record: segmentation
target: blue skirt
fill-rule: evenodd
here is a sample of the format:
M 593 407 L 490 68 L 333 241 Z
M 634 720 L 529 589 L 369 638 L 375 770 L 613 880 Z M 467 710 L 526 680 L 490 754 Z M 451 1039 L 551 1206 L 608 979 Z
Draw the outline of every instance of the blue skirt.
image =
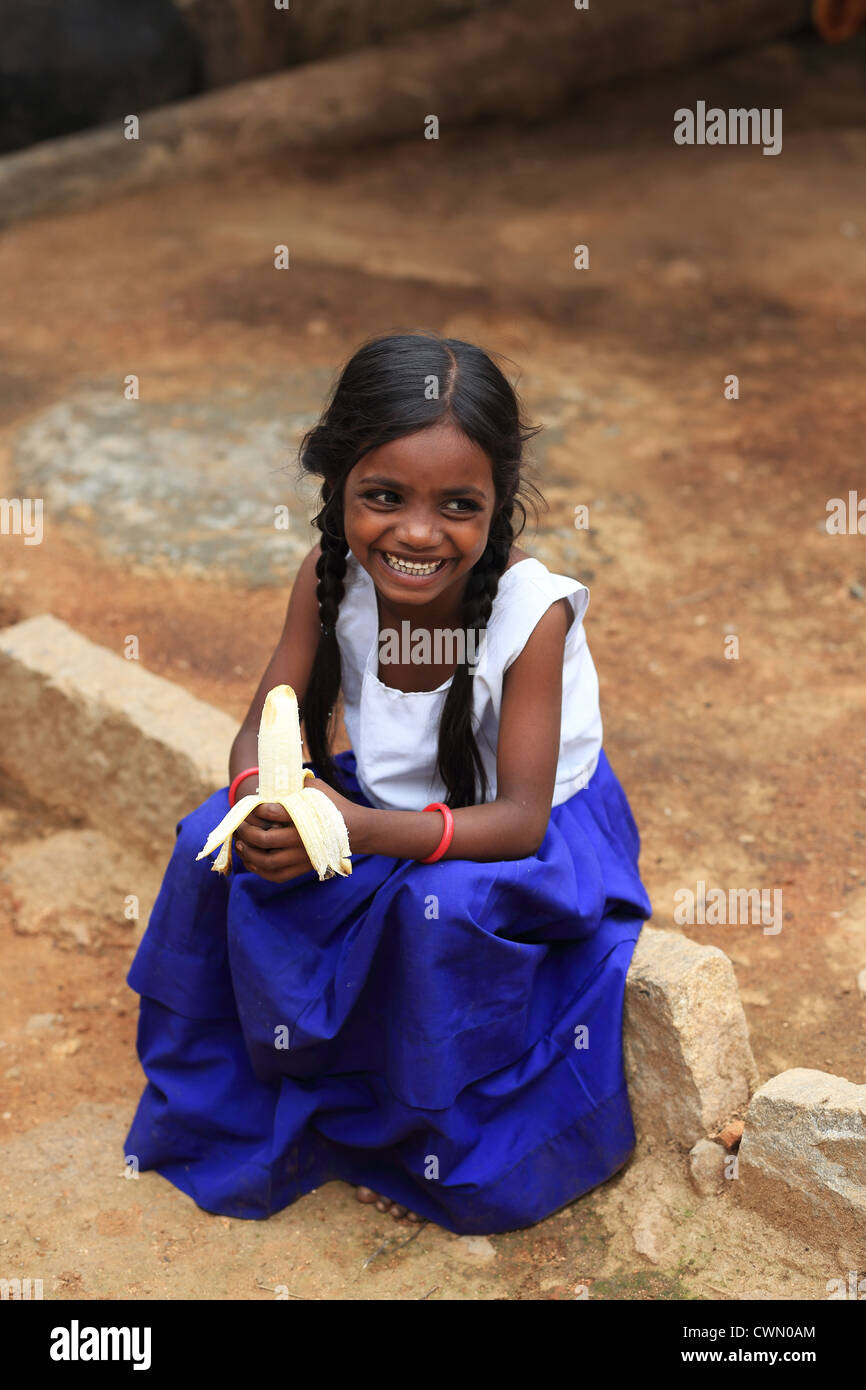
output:
M 261 1220 L 332 1179 L 365 1185 L 455 1233 L 493 1233 L 531 1225 L 608 1178 L 625 1163 L 636 1142 L 621 1059 L 624 986 L 636 939 L 652 908 L 638 873 L 639 835 L 624 792 L 603 751 L 589 785 L 553 808 L 541 848 L 524 859 L 492 862 L 446 859 L 431 865 L 382 855 L 353 855 L 353 874 L 320 882 L 312 870 L 278 885 L 245 870 L 235 850 L 228 879 L 195 856 L 228 808 L 228 787 L 220 789 L 178 823 L 175 847 L 127 981 L 141 996 L 137 1051 L 148 1080 L 124 1147 L 142 1170 L 154 1168 L 209 1212 Z M 336 755 L 345 782 L 363 803 L 352 750 Z

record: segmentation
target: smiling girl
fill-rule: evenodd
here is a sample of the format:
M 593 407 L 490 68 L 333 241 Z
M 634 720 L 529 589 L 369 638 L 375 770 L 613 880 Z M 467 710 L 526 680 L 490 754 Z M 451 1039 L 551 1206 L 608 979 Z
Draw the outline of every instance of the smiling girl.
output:
M 432 1220 L 458 1233 L 490 1233 L 532 1224 L 606 1179 L 627 1160 L 635 1140 L 623 1069 L 621 1032 L 625 975 L 650 904 L 638 873 L 639 837 L 628 802 L 603 750 L 597 678 L 583 627 L 589 592 L 578 580 L 553 573 L 515 544 L 515 512 L 525 520 L 522 454 L 529 436 L 514 391 L 491 357 L 468 342 L 404 333 L 367 342 L 347 363 L 320 422 L 302 442 L 301 464 L 321 481 L 320 540 L 299 567 L 281 636 L 231 751 L 232 799 L 255 790 L 256 731 L 267 691 L 285 682 L 297 692 L 316 786 L 338 806 L 348 828 L 353 873 L 320 882 L 282 806 L 262 805 L 237 830 L 229 881 L 194 857 L 230 803 L 227 785 L 186 816 L 128 982 L 141 996 L 139 1053 L 148 1081 L 125 1147 L 142 1169 L 154 1167 L 210 1212 L 262 1219 L 333 1178 L 355 1184 L 359 1198 L 399 1217 Z M 332 754 L 332 718 L 341 695 L 350 750 Z M 383 638 L 409 634 L 409 650 Z M 450 660 L 447 639 L 464 636 Z

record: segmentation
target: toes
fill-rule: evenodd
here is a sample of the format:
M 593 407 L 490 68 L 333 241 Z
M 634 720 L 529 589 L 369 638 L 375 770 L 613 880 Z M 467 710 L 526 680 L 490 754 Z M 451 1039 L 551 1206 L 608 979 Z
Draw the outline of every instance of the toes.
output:
M 377 1210 L 383 1213 L 389 1213 L 396 1219 L 406 1219 L 413 1223 L 422 1223 L 425 1219 L 414 1212 L 365 1186 L 357 1186 L 356 1191 L 356 1199 L 365 1204 L 375 1204 Z

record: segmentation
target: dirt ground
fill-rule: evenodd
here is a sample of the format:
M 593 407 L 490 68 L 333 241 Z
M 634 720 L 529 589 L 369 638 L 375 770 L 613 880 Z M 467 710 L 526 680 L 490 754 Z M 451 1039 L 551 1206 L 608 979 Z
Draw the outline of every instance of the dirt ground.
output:
M 11 496 L 13 443 L 27 423 L 56 400 L 136 371 L 161 401 L 220 391 L 220 382 L 304 366 L 335 368 L 355 343 L 378 331 L 427 326 L 507 353 L 521 369 L 521 391 L 549 434 L 538 481 L 550 507 L 521 545 L 591 587 L 587 634 L 600 676 L 606 751 L 628 794 L 642 835 L 642 868 L 658 926 L 672 925 L 676 890 L 697 884 L 783 889 L 783 931 L 771 936 L 756 925 L 684 927 L 695 940 L 721 946 L 734 962 L 762 1081 L 789 1066 L 816 1067 L 866 1084 L 866 1005 L 855 979 L 866 963 L 866 536 L 826 534 L 827 501 L 864 487 L 866 222 L 862 177 L 866 130 L 826 70 L 786 92 L 784 45 L 767 51 L 760 105 L 787 103 L 784 153 L 765 159 L 758 148 L 676 148 L 667 113 L 683 102 L 683 77 L 595 95 L 559 123 L 518 130 L 506 124 L 378 150 L 281 161 L 8 229 L 0 253 L 6 301 L 0 325 L 0 493 Z M 264 1224 L 209 1217 L 152 1172 L 124 1181 L 121 1144 L 143 1083 L 134 1050 L 136 999 L 124 984 L 135 932 L 80 907 L 77 930 L 58 908 L 69 895 L 51 869 L 61 827 L 20 784 L 0 783 L 2 1019 L 4 1271 L 44 1277 L 46 1297 L 573 1298 L 579 1285 L 598 1298 L 821 1298 L 851 1251 L 829 1259 L 740 1209 L 733 1195 L 701 1199 L 689 1188 L 682 1157 L 650 1143 L 623 1173 L 537 1229 L 470 1241 L 427 1227 L 414 1237 L 355 1204 L 349 1187 L 333 1183 Z M 150 668 L 241 719 L 278 636 L 290 587 L 251 586 L 236 576 L 176 574 L 104 557 L 98 517 L 48 526 L 40 547 L 4 535 L 0 625 L 49 611 L 111 650 L 136 632 Z M 86 862 L 96 878 L 117 868 L 147 896 L 158 884 L 174 828 L 148 864 L 132 861 L 113 827 L 100 827 L 109 843 Z M 755 58 L 709 69 L 713 98 L 724 106 L 760 68 Z M 37 875 L 47 909 L 36 914 L 19 885 Z M 273 246 L 291 244 L 290 278 L 274 276 Z M 591 270 L 572 268 L 575 243 L 590 245 Z M 590 506 L 590 531 L 573 528 L 576 505 Z M 723 395 L 728 374 L 739 376 L 739 400 Z M 724 657 L 729 634 L 739 637 L 739 659 Z

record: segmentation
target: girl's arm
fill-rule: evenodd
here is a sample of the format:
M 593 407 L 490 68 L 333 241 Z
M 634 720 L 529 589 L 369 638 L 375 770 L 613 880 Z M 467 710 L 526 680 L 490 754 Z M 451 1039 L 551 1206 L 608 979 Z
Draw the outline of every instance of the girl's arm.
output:
M 557 600 L 538 622 L 518 657 L 505 672 L 497 752 L 497 796 L 493 802 L 453 810 L 454 832 L 443 859 L 458 858 L 481 861 L 523 858 L 537 851 L 546 833 L 551 811 L 560 743 L 562 683 L 565 636 L 574 614 L 567 599 Z M 378 810 L 351 805 L 317 780 L 316 784 L 336 801 L 348 822 L 352 852 L 421 859 L 433 852 L 440 841 L 445 822 L 440 812 Z
M 315 565 L 321 550 L 318 543 L 302 562 L 291 591 L 282 633 L 272 658 L 262 677 L 240 729 L 233 743 L 229 760 L 229 782 L 244 768 L 255 766 L 258 762 L 257 739 L 261 714 L 267 694 L 274 686 L 285 683 L 293 687 L 300 705 L 305 694 L 319 638 L 320 624 L 316 594 L 317 579 Z M 254 774 L 238 786 L 236 798 L 255 792 L 258 780 Z

